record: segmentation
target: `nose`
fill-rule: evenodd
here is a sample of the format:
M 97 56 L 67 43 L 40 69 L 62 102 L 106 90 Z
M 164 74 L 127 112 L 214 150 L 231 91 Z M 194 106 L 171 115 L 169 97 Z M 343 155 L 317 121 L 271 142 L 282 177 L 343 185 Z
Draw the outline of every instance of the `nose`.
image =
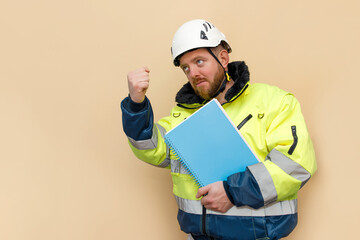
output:
M 199 77 L 200 75 L 199 69 L 195 66 L 193 66 L 189 68 L 189 70 L 188 77 L 194 79 Z

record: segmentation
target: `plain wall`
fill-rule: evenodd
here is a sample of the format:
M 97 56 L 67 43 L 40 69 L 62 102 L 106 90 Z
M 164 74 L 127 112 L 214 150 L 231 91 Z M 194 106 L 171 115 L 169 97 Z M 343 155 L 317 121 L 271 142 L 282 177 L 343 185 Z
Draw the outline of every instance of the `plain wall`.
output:
M 359 106 L 360 2 L 355 0 L 253 1 L 234 0 L 222 1 L 174 1 L 156 0 L 150 1 L 78 0 L 47 1 L 43 0 L 0 0 L 0 206 L 0 240 L 39 240 L 184 239 L 185 235 L 179 229 L 176 218 L 177 208 L 172 193 L 172 185 L 169 171 L 153 167 L 136 159 L 128 147 L 126 137 L 122 131 L 120 102 L 128 93 L 126 76 L 128 71 L 144 66 L 150 67 L 151 84 L 148 93 L 153 105 L 156 120 L 168 114 L 173 105 L 176 92 L 186 81 L 183 73 L 172 65 L 170 51 L 173 34 L 183 22 L 197 18 L 204 18 L 213 23 L 225 33 L 233 49 L 231 60 L 243 60 L 249 65 L 251 82 L 262 82 L 277 86 L 293 93 L 299 100 L 315 146 L 318 164 L 318 172 L 299 193 L 299 222 L 295 231 L 287 238 L 292 240 L 345 239 L 356 239 L 359 213 L 358 192 L 360 164 L 358 153 L 359 141 Z

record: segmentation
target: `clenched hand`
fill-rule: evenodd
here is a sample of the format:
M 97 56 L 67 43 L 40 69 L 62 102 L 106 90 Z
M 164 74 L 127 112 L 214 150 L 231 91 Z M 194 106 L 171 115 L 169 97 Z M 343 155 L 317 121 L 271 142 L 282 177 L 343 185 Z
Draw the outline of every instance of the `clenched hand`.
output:
M 130 72 L 129 72 L 127 76 L 128 82 L 129 93 L 132 100 L 133 101 L 137 103 L 140 103 L 144 101 L 146 92 L 149 86 L 149 75 L 150 71 L 148 67 L 143 67 Z

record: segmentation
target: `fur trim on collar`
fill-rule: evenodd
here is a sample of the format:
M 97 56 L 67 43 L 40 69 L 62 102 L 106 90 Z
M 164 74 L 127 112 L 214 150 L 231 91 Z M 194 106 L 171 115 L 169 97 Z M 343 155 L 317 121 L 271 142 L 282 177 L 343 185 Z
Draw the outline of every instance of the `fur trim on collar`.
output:
M 229 101 L 240 92 L 249 81 L 249 71 L 247 65 L 242 61 L 237 61 L 229 63 L 228 68 L 228 72 L 230 76 L 234 81 L 234 85 L 226 92 L 225 97 L 226 100 Z M 177 103 L 182 104 L 192 104 L 196 103 L 201 104 L 205 102 L 205 100 L 196 94 L 188 81 L 178 92 L 175 99 Z

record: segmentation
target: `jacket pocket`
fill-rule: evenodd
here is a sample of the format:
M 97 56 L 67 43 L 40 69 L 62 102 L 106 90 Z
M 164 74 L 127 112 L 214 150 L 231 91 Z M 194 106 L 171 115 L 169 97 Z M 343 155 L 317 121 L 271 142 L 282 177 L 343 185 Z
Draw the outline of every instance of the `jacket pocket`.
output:
M 292 133 L 294 141 L 288 152 L 289 155 L 292 155 L 296 147 L 298 142 L 298 138 L 296 130 L 296 126 L 291 126 Z
M 238 130 L 240 130 L 240 128 L 244 125 L 252 118 L 252 114 L 249 114 L 237 127 Z

